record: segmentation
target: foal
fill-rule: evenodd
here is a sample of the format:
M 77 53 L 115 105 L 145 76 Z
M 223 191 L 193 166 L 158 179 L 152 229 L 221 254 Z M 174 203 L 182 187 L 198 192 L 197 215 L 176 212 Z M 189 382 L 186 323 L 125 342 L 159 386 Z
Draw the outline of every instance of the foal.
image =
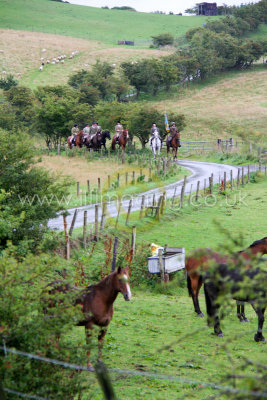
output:
M 119 267 L 115 272 L 113 272 L 97 284 L 85 288 L 77 299 L 75 303 L 82 305 L 82 311 L 85 318 L 76 325 L 85 327 L 86 342 L 89 345 L 91 341 L 91 336 L 93 325 L 100 327 L 100 332 L 98 336 L 98 356 L 101 360 L 102 354 L 103 341 L 107 331 L 107 328 L 113 316 L 113 304 L 120 292 L 122 293 L 126 301 L 130 301 L 132 296 L 129 284 L 129 268 L 123 268 Z M 88 370 L 94 370 L 90 362 L 89 363 L 90 350 L 87 351 L 88 360 Z
M 83 319 L 76 324 L 85 327 L 86 342 L 88 346 L 91 341 L 91 336 L 93 325 L 100 327 L 100 332 L 98 336 L 98 355 L 101 360 L 102 354 L 103 340 L 106 334 L 108 326 L 113 316 L 113 304 L 116 299 L 118 294 L 122 293 L 126 301 L 130 301 L 132 296 L 129 284 L 130 269 L 128 267 L 124 268 L 119 267 L 118 269 L 110 274 L 98 283 L 94 285 L 89 286 L 82 290 L 72 287 L 67 283 L 62 281 L 55 281 L 48 285 L 49 289 L 47 294 L 66 293 L 72 294 L 73 302 L 74 305 L 82 305 Z M 87 353 L 88 359 L 88 370 L 94 370 L 89 360 L 90 352 L 89 348 Z M 55 307 L 56 303 L 51 299 L 48 303 L 47 307 Z M 44 313 L 48 310 L 44 308 Z

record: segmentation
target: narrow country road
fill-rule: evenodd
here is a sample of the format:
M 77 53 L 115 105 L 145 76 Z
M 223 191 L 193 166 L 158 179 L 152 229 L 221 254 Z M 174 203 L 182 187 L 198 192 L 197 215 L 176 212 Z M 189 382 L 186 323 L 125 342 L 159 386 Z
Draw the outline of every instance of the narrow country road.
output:
M 181 160 L 177 160 L 179 165 L 191 171 L 192 173 L 187 179 L 185 192 L 187 195 L 190 191 L 191 183 L 192 185 L 192 192 L 195 192 L 197 187 L 197 181 L 200 181 L 200 189 L 204 188 L 204 182 L 205 178 L 207 187 L 209 183 L 208 177 L 209 178 L 213 172 L 213 179 L 214 183 L 219 183 L 219 178 L 223 179 L 224 173 L 226 171 L 227 180 L 230 180 L 230 170 L 233 170 L 233 178 L 237 178 L 238 167 L 221 164 L 212 163 Z M 176 189 L 176 197 L 180 196 L 183 180 L 164 186 L 164 182 L 162 182 L 162 187 L 153 189 L 139 194 L 122 198 L 122 210 L 127 211 L 130 198 L 132 199 L 132 205 L 131 212 L 139 210 L 141 206 L 142 195 L 145 195 L 145 205 L 151 205 L 154 193 L 157 201 L 161 193 L 165 190 L 167 198 L 172 198 Z M 78 213 L 75 224 L 75 228 L 83 225 L 83 212 L 81 211 L 87 210 L 87 224 L 94 223 L 95 217 L 95 204 L 85 205 L 87 206 L 78 207 Z M 61 214 L 57 218 L 49 220 L 48 227 L 52 229 L 63 230 L 63 219 Z M 107 217 L 117 217 L 117 202 L 113 200 L 107 202 Z M 69 214 L 67 218 L 67 224 L 69 228 L 76 208 L 68 210 Z M 101 210 L 99 206 L 99 220 L 101 217 Z

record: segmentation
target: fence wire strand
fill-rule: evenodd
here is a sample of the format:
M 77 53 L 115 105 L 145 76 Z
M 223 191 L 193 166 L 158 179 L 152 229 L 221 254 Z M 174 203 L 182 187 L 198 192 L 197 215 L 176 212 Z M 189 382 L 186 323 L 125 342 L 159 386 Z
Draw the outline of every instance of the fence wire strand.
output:
M 200 388 L 210 388 L 215 390 L 219 390 L 225 393 L 234 394 L 240 394 L 255 398 L 267 398 L 267 392 L 259 392 L 248 391 L 220 385 L 213 383 L 209 383 L 187 379 L 176 376 L 162 374 L 150 372 L 133 370 L 113 368 L 109 368 L 107 372 L 123 375 L 133 376 L 145 378 L 154 379 L 166 380 L 183 384 L 197 385 Z M 90 370 L 85 366 L 74 364 L 62 361 L 40 356 L 35 354 L 24 352 L 18 350 L 12 349 L 6 347 L 6 352 L 29 358 L 38 360 L 67 368 L 73 369 L 78 371 L 95 372 Z M 35 396 L 37 397 L 28 397 L 30 398 L 44 400 L 52 400 L 50 399 L 45 399 Z M 0 345 L 0 349 L 4 351 L 4 347 Z M 26 393 L 25 395 L 21 397 L 27 397 Z

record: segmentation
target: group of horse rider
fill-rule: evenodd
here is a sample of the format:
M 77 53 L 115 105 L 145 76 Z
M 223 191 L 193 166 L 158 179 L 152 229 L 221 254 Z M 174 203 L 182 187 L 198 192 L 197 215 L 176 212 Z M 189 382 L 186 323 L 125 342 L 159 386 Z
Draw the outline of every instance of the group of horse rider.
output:
M 89 124 L 86 124 L 83 129 L 83 134 L 85 139 L 90 139 L 90 142 L 96 134 L 100 132 L 101 133 L 102 132 L 102 128 L 98 124 L 98 122 L 93 122 L 91 126 L 89 128 Z M 160 131 L 156 124 L 157 123 L 153 123 L 150 132 L 151 136 L 149 142 L 151 146 L 152 144 L 153 139 L 157 136 L 161 141 L 163 140 L 160 135 Z M 173 137 L 178 133 L 179 133 L 178 129 L 176 127 L 175 122 L 172 122 L 169 131 L 169 135 L 167 138 L 166 142 L 170 144 L 172 140 Z M 123 126 L 120 121 L 119 119 L 115 127 L 115 136 L 117 140 L 123 131 Z M 71 136 L 73 143 L 74 143 L 76 136 L 80 131 L 77 124 L 74 124 L 73 128 L 71 130 Z

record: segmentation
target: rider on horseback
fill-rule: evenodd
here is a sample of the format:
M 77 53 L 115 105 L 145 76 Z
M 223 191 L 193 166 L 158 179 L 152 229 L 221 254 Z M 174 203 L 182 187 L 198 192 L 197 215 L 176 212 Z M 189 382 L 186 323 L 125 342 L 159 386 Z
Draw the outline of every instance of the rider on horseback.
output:
M 84 128 L 83 127 L 84 138 L 87 139 L 89 135 L 89 129 L 90 131 L 89 124 L 86 124 Z
M 75 141 L 76 137 L 79 132 L 79 129 L 77 124 L 74 124 L 73 128 L 71 130 L 71 139 L 73 144 L 75 145 Z
M 176 136 L 177 132 L 178 134 L 179 132 L 175 125 L 175 122 L 172 122 L 171 125 L 169 133 L 169 135 L 166 142 L 167 146 L 171 146 L 172 139 Z M 180 142 L 178 146 L 179 147 L 181 147 Z
M 150 131 L 151 136 L 149 140 L 150 147 L 152 144 L 152 142 L 156 134 L 157 136 L 158 134 L 158 136 L 162 143 L 162 139 L 160 135 L 160 131 L 158 127 L 157 128 L 156 123 L 153 123 Z
M 123 127 L 120 122 L 120 120 L 119 120 L 116 125 L 115 128 L 115 134 L 114 136 L 116 137 L 116 141 L 117 141 L 120 135 L 123 131 Z

